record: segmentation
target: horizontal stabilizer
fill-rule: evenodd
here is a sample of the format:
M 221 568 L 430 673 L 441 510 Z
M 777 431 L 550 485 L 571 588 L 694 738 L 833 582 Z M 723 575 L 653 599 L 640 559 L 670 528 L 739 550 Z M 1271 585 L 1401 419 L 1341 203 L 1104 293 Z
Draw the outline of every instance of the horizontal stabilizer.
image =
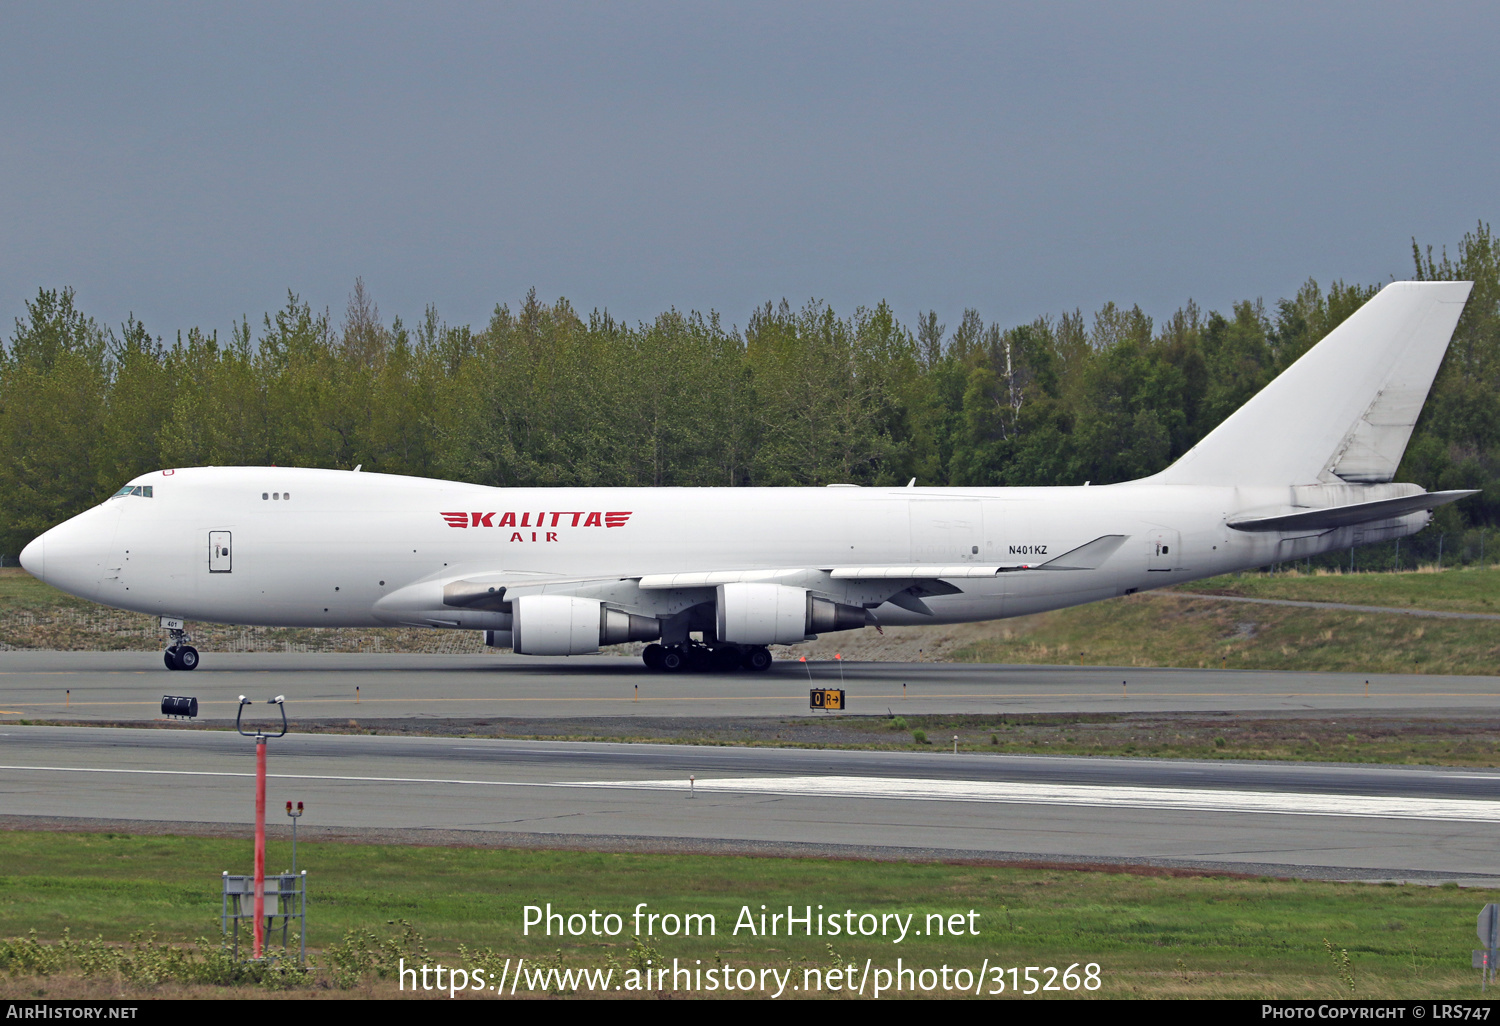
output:
M 1477 490 L 1452 490 L 1323 508 L 1315 508 L 1293 513 L 1263 517 L 1230 518 L 1228 527 L 1247 532 L 1290 531 L 1318 531 L 1389 519 L 1435 508 L 1477 493 Z

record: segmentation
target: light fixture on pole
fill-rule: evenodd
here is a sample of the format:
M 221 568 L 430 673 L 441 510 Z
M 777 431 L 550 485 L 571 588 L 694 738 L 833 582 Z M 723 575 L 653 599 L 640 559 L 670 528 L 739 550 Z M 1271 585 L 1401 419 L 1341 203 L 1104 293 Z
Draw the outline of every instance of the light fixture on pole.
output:
M 246 706 L 253 704 L 246 696 L 240 695 L 236 720 L 237 732 L 246 737 L 253 737 L 256 742 L 256 802 L 254 872 L 254 910 L 253 959 L 262 959 L 265 933 L 264 904 L 266 769 L 267 739 L 284 736 L 288 729 L 283 696 L 279 695 L 267 703 L 278 706 L 282 721 L 280 733 L 269 734 L 262 730 L 250 732 L 243 729 L 241 721 Z
M 292 820 L 292 873 L 296 875 L 297 824 L 304 811 L 304 803 L 300 801 L 296 802 L 294 811 L 293 803 L 289 800 L 286 804 L 286 813 Z

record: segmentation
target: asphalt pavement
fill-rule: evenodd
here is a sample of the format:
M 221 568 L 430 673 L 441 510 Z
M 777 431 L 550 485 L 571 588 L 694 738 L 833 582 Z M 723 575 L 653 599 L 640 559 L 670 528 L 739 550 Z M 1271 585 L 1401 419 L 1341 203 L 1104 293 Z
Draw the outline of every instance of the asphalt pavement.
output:
M 1500 820 L 1500 772 L 1441 768 L 1047 757 L 542 742 L 389 736 L 292 734 L 270 742 L 269 806 L 276 811 L 288 800 L 306 802 L 305 834 L 426 843 L 547 844 L 608 849 L 957 858 L 1082 863 L 1120 862 L 1294 876 L 1500 884 L 1493 843 Z M 224 731 L 0 725 L 0 795 L 10 825 L 200 824 L 231 833 L 250 824 L 253 804 L 254 742 Z
M 457 655 L 207 653 L 193 673 L 167 672 L 158 654 L 134 652 L 0 652 L 0 724 L 14 718 L 113 722 L 158 719 L 163 694 L 197 696 L 202 720 L 232 722 L 242 693 L 258 701 L 284 694 L 292 715 L 315 719 L 639 716 L 702 718 L 807 715 L 809 687 L 844 687 L 850 713 L 1225 712 L 1305 713 L 1338 712 L 1414 715 L 1484 715 L 1500 709 L 1500 677 L 1481 677 L 940 663 L 778 662 L 766 673 L 664 675 L 650 672 L 636 659 L 605 656 L 546 659 L 505 654 Z

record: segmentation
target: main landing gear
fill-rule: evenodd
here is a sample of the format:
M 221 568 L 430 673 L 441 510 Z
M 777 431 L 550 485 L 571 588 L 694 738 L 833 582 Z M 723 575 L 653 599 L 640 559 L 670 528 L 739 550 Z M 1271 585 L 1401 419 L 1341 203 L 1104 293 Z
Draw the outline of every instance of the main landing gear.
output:
M 770 668 L 773 660 L 771 654 L 765 646 L 715 645 L 711 646 L 693 642 L 683 645 L 649 644 L 642 653 L 643 662 L 651 670 L 664 673 L 693 672 L 730 672 L 742 669 L 760 673 Z
M 171 629 L 172 644 L 164 651 L 164 662 L 169 671 L 190 671 L 196 669 L 200 661 L 198 651 L 189 644 L 190 639 L 185 630 Z

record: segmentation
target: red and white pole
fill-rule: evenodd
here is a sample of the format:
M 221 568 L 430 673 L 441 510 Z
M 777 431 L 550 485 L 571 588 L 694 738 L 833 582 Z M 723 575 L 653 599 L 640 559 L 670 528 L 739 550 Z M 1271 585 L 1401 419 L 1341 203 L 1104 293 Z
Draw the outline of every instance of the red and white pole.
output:
M 282 721 L 280 733 L 268 735 L 263 729 L 252 733 L 243 728 L 242 719 L 245 708 L 253 703 L 246 696 L 240 695 L 235 727 L 242 736 L 254 738 L 257 745 L 254 872 L 253 885 L 255 889 L 252 904 L 254 918 L 253 941 L 253 958 L 259 960 L 263 957 L 265 936 L 265 821 L 267 743 L 268 737 L 282 737 L 287 733 L 288 725 L 284 705 L 284 696 L 279 695 L 268 703 L 278 706 Z
M 265 927 L 264 909 L 266 773 L 267 749 L 267 738 L 262 735 L 256 738 L 257 765 L 256 780 L 256 809 L 254 865 L 254 907 L 253 957 L 257 960 L 262 959 Z

